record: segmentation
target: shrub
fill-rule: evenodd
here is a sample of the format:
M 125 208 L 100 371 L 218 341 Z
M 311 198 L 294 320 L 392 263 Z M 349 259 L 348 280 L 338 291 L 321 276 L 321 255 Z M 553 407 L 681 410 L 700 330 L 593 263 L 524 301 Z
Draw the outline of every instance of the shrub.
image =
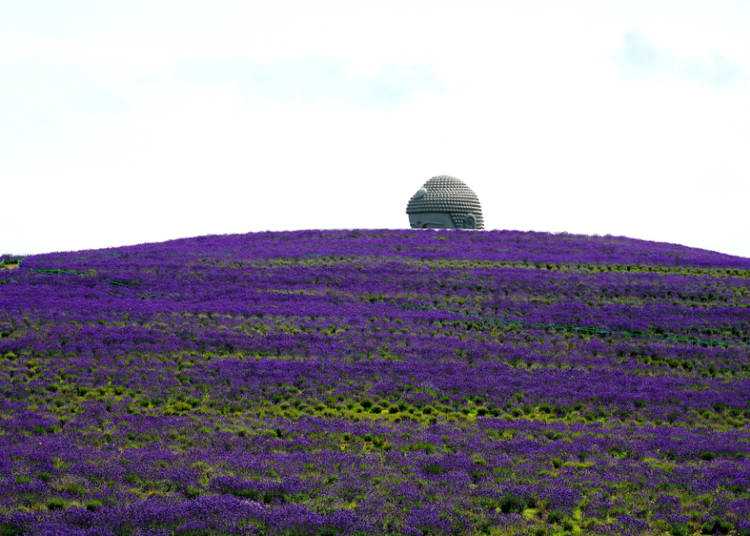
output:
M 733 525 L 729 522 L 718 517 L 715 517 L 710 520 L 705 522 L 701 527 L 701 534 L 728 534 L 732 529 Z
M 503 513 L 521 513 L 526 506 L 526 500 L 519 496 L 511 493 L 510 493 L 503 496 L 500 500 L 499 507 Z
M 53 497 L 48 499 L 46 505 L 49 510 L 60 510 L 66 507 L 66 501 L 59 497 Z

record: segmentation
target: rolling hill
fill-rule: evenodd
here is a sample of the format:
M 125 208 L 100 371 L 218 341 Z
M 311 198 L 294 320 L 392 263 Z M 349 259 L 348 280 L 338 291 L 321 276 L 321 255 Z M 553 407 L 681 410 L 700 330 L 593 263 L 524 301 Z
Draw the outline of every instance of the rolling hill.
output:
M 623 238 L 502 231 L 399 230 L 315 230 L 198 237 L 135 246 L 29 256 L 0 268 L 0 534 L 408 534 L 750 534 L 750 260 L 682 246 Z

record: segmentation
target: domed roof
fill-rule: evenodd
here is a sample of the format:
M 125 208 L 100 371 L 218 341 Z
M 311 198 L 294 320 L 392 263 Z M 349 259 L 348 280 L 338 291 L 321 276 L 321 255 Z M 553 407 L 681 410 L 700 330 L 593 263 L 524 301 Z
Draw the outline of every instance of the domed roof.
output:
M 408 203 L 406 210 L 407 214 L 428 213 L 446 213 L 457 216 L 473 213 L 476 223 L 474 228 L 483 229 L 483 220 L 481 206 L 475 193 L 462 181 L 455 177 L 446 175 L 439 175 L 431 178 L 412 196 Z

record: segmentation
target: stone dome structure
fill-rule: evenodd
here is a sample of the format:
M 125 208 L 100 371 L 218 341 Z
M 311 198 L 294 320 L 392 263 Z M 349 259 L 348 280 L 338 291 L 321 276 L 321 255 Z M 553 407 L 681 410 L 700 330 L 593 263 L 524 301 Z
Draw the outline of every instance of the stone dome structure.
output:
M 411 228 L 450 228 L 483 229 L 484 225 L 480 202 L 475 193 L 463 182 L 455 177 L 446 175 L 439 175 L 431 178 L 412 196 L 408 203 L 406 211 L 409 216 Z

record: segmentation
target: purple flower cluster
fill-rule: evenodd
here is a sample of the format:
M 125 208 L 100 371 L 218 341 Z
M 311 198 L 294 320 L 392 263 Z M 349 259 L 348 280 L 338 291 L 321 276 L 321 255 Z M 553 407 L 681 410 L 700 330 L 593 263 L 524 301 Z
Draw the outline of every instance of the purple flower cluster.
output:
M 750 260 L 674 245 L 619 238 L 496 231 L 426 230 L 290 231 L 203 237 L 127 247 L 31 256 L 0 265 L 0 534 L 350 534 L 678 534 L 707 533 L 750 534 Z

